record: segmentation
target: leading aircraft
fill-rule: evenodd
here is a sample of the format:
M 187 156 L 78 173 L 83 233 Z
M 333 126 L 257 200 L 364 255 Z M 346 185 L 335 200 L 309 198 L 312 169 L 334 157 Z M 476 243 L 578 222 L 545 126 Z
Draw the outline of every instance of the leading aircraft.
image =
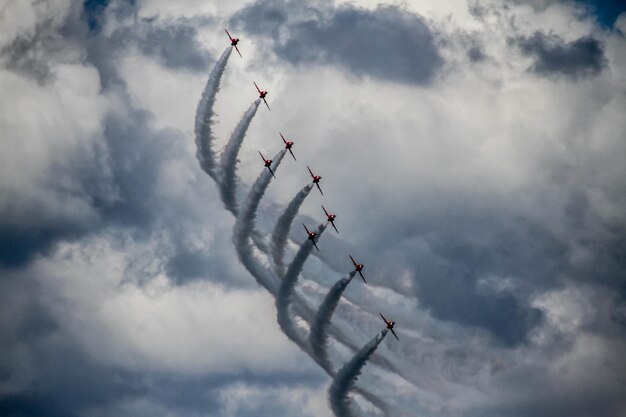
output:
M 358 272 L 362 279 L 363 279 L 364 283 L 367 283 L 362 273 L 364 266 L 365 265 L 357 263 L 351 255 L 349 255 L 350 258 L 355 268 L 355 272 Z
M 312 240 L 311 241 L 316 249 L 319 251 L 319 249 L 316 244 L 315 239 L 317 235 L 317 233 L 309 230 L 303 222 L 304 229 L 308 235 L 308 240 Z
M 267 91 L 259 89 L 258 85 L 254 82 L 253 82 L 259 94 L 259 98 L 261 98 L 264 102 L 269 110 L 271 110 L 265 98 L 268 93 Z
M 309 171 L 312 178 L 312 182 L 316 185 L 321 194 L 323 195 L 323 193 L 320 187 L 319 182 L 320 181 L 322 177 L 314 174 L 312 171 L 309 166 L 307 166 L 308 170 Z
M 270 159 L 266 159 L 262 154 L 259 150 L 259 154 L 263 160 L 264 164 L 264 166 L 268 168 L 273 177 L 276 178 L 271 168 L 272 160 Z
M 279 133 L 285 145 L 285 149 L 289 150 L 289 151 L 292 156 L 295 161 L 296 159 L 296 158 L 291 149 L 294 144 L 292 141 L 287 141 L 284 137 L 280 131 Z
M 327 220 L 332 226 L 336 231 L 338 234 L 338 230 L 335 225 L 334 222 L 336 216 L 337 215 L 329 213 L 324 207 L 323 205 L 321 206 L 327 217 Z
M 393 329 L 395 324 L 395 322 L 393 321 L 387 321 L 384 316 L 380 313 L 379 313 L 382 318 L 386 324 L 386 328 L 390 330 L 396 339 L 399 340 L 398 336 L 396 334 Z
M 233 38 L 227 30 L 225 28 L 225 31 L 227 34 L 231 42 L 231 46 L 234 46 L 241 58 L 242 56 L 239 50 L 238 49 L 237 45 L 239 41 L 239 39 L 237 38 Z

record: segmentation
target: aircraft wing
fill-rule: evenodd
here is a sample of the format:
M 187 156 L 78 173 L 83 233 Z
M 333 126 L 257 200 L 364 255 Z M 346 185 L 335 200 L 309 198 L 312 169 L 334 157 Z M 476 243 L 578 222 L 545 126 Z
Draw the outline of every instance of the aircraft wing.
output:
M 316 183 L 316 185 L 321 194 L 324 195 L 322 190 L 321 189 L 321 188 L 319 184 L 320 183 Z
M 266 105 L 269 111 L 270 109 L 271 111 L 270 107 L 267 102 L 265 98 L 263 98 L 263 100 Z
M 276 177 L 272 169 L 270 168 L 272 167 L 267 166 L 269 167 L 267 167 L 273 177 L 276 179 Z
M 280 131 L 279 134 L 281 137 L 284 143 L 287 144 L 287 142 L 285 138 L 284 137 Z
M 357 264 L 353 257 L 350 255 L 349 256 L 354 266 L 356 267 Z
M 335 225 L 334 222 L 330 222 L 332 226 L 336 231 L 338 233 L 339 233 L 338 230 Z
M 359 274 L 360 276 L 364 282 L 364 283 L 368 284 L 367 283 L 361 271 L 359 271 Z
M 390 329 L 395 338 L 399 341 L 399 339 L 397 335 L 396 334 L 393 329 Z
M 297 160 L 294 154 L 290 148 L 289 151 L 295 162 Z
M 314 178 L 314 175 L 312 171 L 308 165 L 307 168 L 312 178 L 313 176 Z
M 310 241 L 314 244 L 313 245 L 317 250 L 319 253 L 319 249 L 317 245 L 316 244 L 315 240 L 313 239 Z
M 266 162 L 266 160 L 260 151 L 258 151 L 259 154 L 264 162 Z
M 385 323 L 389 323 L 388 322 L 382 314 L 383 313 L 379 313 L 381 317 L 384 321 Z
M 238 45 L 234 45 L 234 46 L 236 50 L 240 56 L 241 58 L 242 56 L 242 55 L 239 50 L 237 46 Z
M 260 95 L 261 91 L 254 81 L 253 84 L 254 84 L 256 88 Z
M 303 222 L 303 226 L 307 234 L 309 234 L 310 233 L 308 229 L 304 223 Z
M 227 34 L 230 40 L 232 41 L 233 39 L 232 37 L 227 30 L 226 28 L 225 31 Z

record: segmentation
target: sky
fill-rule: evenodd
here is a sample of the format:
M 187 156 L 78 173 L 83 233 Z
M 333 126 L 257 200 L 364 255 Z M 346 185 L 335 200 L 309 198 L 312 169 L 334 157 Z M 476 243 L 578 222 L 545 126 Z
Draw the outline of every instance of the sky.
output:
M 273 296 L 260 286 L 240 262 L 233 243 L 234 217 L 225 209 L 216 183 L 199 168 L 194 137 L 195 113 L 210 71 L 229 43 L 224 28 L 239 38 L 242 56 L 230 55 L 215 106 L 215 149 L 219 151 L 257 95 L 252 82 L 267 90 L 270 109 L 259 107 L 238 157 L 242 194 L 264 169 L 256 151 L 272 156 L 283 147 L 278 132 L 293 140 L 297 162 L 287 155 L 266 194 L 258 228 L 267 232 L 294 195 L 309 182 L 307 164 L 322 176 L 323 197 L 314 189 L 300 210 L 313 227 L 324 219 L 320 204 L 336 213 L 339 234 L 328 228 L 318 242 L 320 255 L 308 259 L 296 290 L 299 306 L 318 306 L 330 287 L 352 269 L 348 252 L 365 265 L 366 286 L 358 277 L 349 284 L 332 320 L 331 362 L 338 368 L 383 328 L 378 311 L 395 320 L 399 339 L 385 338 L 356 384 L 384 401 L 385 411 L 355 393 L 359 416 L 618 417 L 626 415 L 626 54 L 626 8 L 620 1 L 510 0 L 381 1 L 295 0 L 108 0 L 5 1 L 0 8 L 0 416 L 115 416 L 332 417 L 327 392 L 332 379 L 279 330 Z M 295 224 L 287 256 L 293 256 L 306 235 Z

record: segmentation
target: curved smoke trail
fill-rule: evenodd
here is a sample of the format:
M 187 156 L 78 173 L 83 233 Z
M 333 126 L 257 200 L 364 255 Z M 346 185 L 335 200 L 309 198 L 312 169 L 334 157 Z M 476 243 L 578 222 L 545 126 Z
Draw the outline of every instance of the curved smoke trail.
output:
M 347 363 L 339 370 L 329 389 L 328 395 L 331 408 L 337 417 L 353 417 L 354 415 L 350 407 L 351 401 L 348 396 L 349 392 L 354 386 L 361 372 L 367 361 L 377 348 L 387 334 L 388 329 L 384 329 L 373 339 L 368 343 Z
M 291 226 L 302 204 L 313 188 L 313 184 L 311 183 L 301 189 L 291 201 L 277 221 L 271 239 L 272 243 L 271 252 L 273 263 L 276 274 L 280 277 L 285 276 L 284 252 Z
M 233 241 L 239 257 L 241 261 L 248 271 L 257 279 L 258 283 L 273 294 L 276 294 L 276 282 L 277 278 L 274 273 L 255 256 L 251 240 L 251 236 L 254 229 L 257 209 L 262 198 L 272 178 L 271 172 L 264 168 L 262 173 L 259 176 L 250 190 L 246 199 L 237 216 L 233 232 Z M 287 150 L 283 148 L 273 159 L 274 163 L 273 167 L 274 173 L 276 173 Z
M 238 212 L 238 205 L 236 199 L 236 192 L 237 188 L 236 183 L 237 179 L 236 175 L 237 157 L 249 126 L 258 109 L 261 99 L 256 99 L 250 106 L 244 114 L 232 133 L 230 138 L 222 153 L 220 162 L 221 168 L 221 181 L 219 186 L 222 199 L 227 209 L 236 216 Z
M 213 107 L 223 73 L 232 50 L 229 45 L 222 54 L 212 70 L 197 108 L 195 123 L 195 140 L 197 148 L 196 156 L 200 163 L 202 169 L 215 180 L 217 180 L 215 169 L 215 156 L 212 148 L 213 136 L 211 127 L 212 123 L 212 118 L 214 114 Z
M 308 350 L 308 347 L 298 333 L 296 325 L 289 315 L 289 308 L 297 281 L 305 263 L 313 248 L 313 242 L 307 239 L 301 246 L 288 268 L 283 278 L 276 298 L 277 316 L 277 320 L 284 333 L 304 350 Z M 323 223 L 317 227 L 315 241 L 319 240 L 327 225 Z
M 320 365 L 330 374 L 334 374 L 327 350 L 328 340 L 327 330 L 334 312 L 345 289 L 351 281 L 356 273 L 356 270 L 351 272 L 335 283 L 326 296 L 318 309 L 312 324 L 309 336 L 309 342 L 311 346 L 314 357 Z

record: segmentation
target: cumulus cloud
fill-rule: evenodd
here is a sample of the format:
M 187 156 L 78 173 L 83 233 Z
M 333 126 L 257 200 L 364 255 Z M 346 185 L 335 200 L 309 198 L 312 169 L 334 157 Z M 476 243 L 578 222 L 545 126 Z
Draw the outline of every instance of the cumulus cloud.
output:
M 535 61 L 530 68 L 531 71 L 541 75 L 554 76 L 563 75 L 574 79 L 589 77 L 599 74 L 607 65 L 602 43 L 593 37 L 583 37 L 570 42 L 566 42 L 558 36 L 536 32 L 532 37 L 518 39 L 516 42 L 524 54 L 533 57 Z
M 301 66 L 313 64 L 331 64 L 344 68 L 351 74 L 408 83 L 429 84 L 443 62 L 436 45 L 435 35 L 424 18 L 396 6 L 379 5 L 374 11 L 349 5 L 333 7 L 328 3 L 305 7 L 300 2 L 277 0 L 265 0 L 252 3 L 234 16 L 231 20 L 251 34 L 271 37 L 273 50 L 279 57 L 292 64 Z

